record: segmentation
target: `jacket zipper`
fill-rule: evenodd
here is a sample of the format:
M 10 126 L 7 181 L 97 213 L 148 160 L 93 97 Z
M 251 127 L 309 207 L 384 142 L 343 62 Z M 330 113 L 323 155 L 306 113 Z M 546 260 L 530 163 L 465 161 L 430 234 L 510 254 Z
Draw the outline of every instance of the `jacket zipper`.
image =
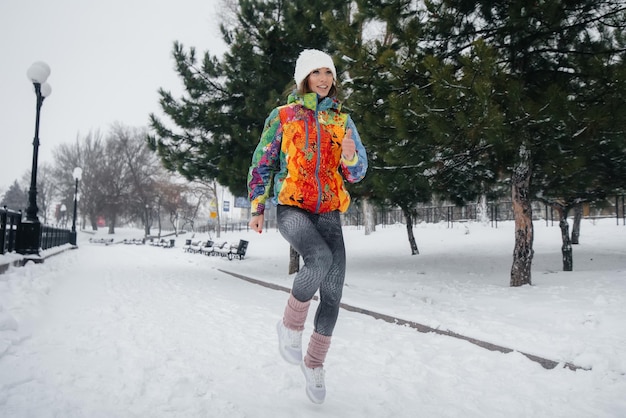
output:
M 322 187 L 319 175 L 320 164 L 321 154 L 321 139 L 319 117 L 318 110 L 316 105 L 315 114 L 316 133 L 317 149 L 317 155 L 315 172 L 315 176 L 317 184 L 318 196 L 318 200 L 315 213 L 319 213 L 322 201 Z

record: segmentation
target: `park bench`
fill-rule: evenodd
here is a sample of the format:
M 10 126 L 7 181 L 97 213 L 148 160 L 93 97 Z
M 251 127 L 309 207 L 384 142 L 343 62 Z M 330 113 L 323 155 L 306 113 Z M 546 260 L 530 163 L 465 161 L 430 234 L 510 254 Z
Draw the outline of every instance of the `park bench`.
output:
M 189 252 L 195 253 L 199 253 L 201 251 L 203 244 L 203 242 L 201 241 L 193 241 L 189 249 Z
M 233 247 L 231 245 L 231 250 L 228 254 L 228 259 L 231 260 L 234 258 L 237 258 L 241 260 L 245 257 L 247 249 L 248 243 L 248 241 L 244 240 L 240 240 L 238 245 Z
M 226 257 L 230 260 L 234 258 L 243 259 L 247 251 L 248 241 L 244 240 L 239 240 L 239 243 L 236 245 L 233 244 L 229 245 L 227 243 L 221 248 L 216 250 L 216 253 L 221 256 Z
M 214 241 L 210 240 L 203 241 L 187 239 L 183 248 L 184 252 L 199 253 L 209 256 L 210 255 L 214 255 L 226 257 L 230 260 L 234 258 L 243 259 L 246 254 L 248 243 L 248 241 L 240 239 L 238 245 L 231 244 L 227 241 L 216 243 Z
M 194 249 L 200 246 L 200 240 L 196 241 L 189 239 L 187 239 L 184 246 L 183 245 L 183 250 L 186 252 L 195 252 Z
M 115 243 L 113 238 L 104 239 L 106 238 L 89 238 L 89 242 L 91 243 L 108 245 Z
M 175 240 L 173 239 L 160 239 L 157 243 L 156 241 L 154 245 L 162 248 L 174 248 L 175 244 Z
M 132 238 L 134 239 L 124 239 L 123 242 L 124 244 L 131 245 L 141 245 L 145 244 L 145 239 L 138 239 Z
M 224 240 L 224 242 L 217 244 L 215 244 L 212 253 L 211 251 L 211 255 L 227 256 L 230 250 L 230 246 L 228 242 Z
M 214 242 L 211 240 L 206 240 L 201 247 L 200 252 L 201 254 L 206 255 L 211 255 L 214 250 Z
M 173 248 L 175 245 L 175 240 L 173 239 L 165 239 L 163 238 L 155 242 L 154 240 L 151 244 L 151 245 L 160 247 L 165 248 Z

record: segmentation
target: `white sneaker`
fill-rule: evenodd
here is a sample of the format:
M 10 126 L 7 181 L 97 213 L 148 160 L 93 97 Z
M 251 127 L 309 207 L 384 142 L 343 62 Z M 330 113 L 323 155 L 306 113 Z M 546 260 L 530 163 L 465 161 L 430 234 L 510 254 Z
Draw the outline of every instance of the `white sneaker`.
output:
M 296 365 L 302 363 L 302 331 L 291 330 L 285 327 L 281 318 L 277 324 L 277 329 L 279 344 L 279 350 L 281 355 L 288 363 Z
M 303 361 L 300 365 L 306 379 L 306 393 L 308 397 L 313 403 L 320 404 L 324 402 L 326 393 L 324 378 L 325 373 L 323 367 L 320 367 L 312 369 L 307 367 Z

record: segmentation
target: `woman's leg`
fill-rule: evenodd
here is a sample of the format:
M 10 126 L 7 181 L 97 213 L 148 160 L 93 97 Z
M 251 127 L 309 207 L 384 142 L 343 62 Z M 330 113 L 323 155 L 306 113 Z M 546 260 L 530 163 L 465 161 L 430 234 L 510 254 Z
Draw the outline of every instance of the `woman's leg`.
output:
M 345 275 L 345 249 L 339 211 L 317 215 L 306 212 L 300 209 L 286 206 L 278 206 L 278 228 L 284 237 L 304 259 L 304 265 L 296 276 L 290 297 L 302 302 L 310 301 L 318 289 L 320 290 L 320 301 L 314 320 L 314 329 L 304 361 L 307 367 L 311 369 L 322 367 L 329 347 L 332 334 L 337 320 Z M 290 309 L 288 303 L 285 317 Z
M 332 266 L 333 253 L 323 236 L 319 232 L 317 226 L 319 215 L 311 214 L 301 209 L 280 204 L 277 208 L 277 215 L 278 227 L 281 234 L 300 255 L 304 259 L 304 264 L 296 275 L 292 288 L 292 294 L 299 302 L 306 302 L 312 299 L 326 277 Z
M 317 216 L 293 207 L 283 206 L 278 206 L 277 211 L 278 226 L 282 235 L 305 260 L 304 265 L 300 270 L 294 280 L 291 293 L 286 304 L 282 320 L 277 327 L 279 339 L 279 348 L 282 356 L 289 363 L 296 364 L 302 362 L 302 332 L 308 313 L 310 303 L 328 269 L 328 262 L 331 253 L 326 249 L 326 245 L 314 226 Z
M 292 294 L 299 302 L 306 302 L 312 299 L 315 293 L 320 289 L 320 303 L 315 316 L 315 331 L 324 336 L 331 336 L 338 316 L 344 281 L 346 264 L 344 243 L 339 211 L 316 215 L 294 207 L 280 205 L 277 209 L 278 226 L 282 235 L 303 258 L 305 264 L 296 275 L 292 289 Z
M 324 401 L 326 392 L 324 380 L 324 362 L 331 343 L 332 335 L 338 315 L 345 274 L 345 250 L 339 212 L 333 212 L 320 215 L 317 224 L 317 228 L 329 247 L 332 257 L 331 266 L 320 286 L 320 302 L 315 317 L 315 329 L 310 339 L 301 367 L 306 379 L 306 392 L 309 398 L 315 403 L 320 403 Z
M 331 336 L 333 332 L 338 316 L 345 276 L 346 262 L 345 249 L 339 211 L 319 215 L 319 219 L 317 225 L 317 229 L 325 241 L 330 251 L 332 257 L 332 261 L 330 267 L 327 272 L 320 285 L 320 303 L 316 312 L 314 323 L 315 325 L 315 331 L 323 336 Z

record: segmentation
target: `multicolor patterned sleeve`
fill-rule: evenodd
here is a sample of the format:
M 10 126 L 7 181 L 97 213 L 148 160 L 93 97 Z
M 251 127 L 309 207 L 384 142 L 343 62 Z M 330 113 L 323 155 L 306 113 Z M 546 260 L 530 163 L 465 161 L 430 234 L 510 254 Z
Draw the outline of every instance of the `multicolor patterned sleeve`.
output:
M 273 174 L 279 170 L 279 160 L 282 136 L 282 127 L 280 121 L 278 109 L 274 109 L 265 121 L 264 128 L 259 142 L 253 154 L 252 160 L 248 175 L 248 191 L 251 204 L 251 213 L 259 215 L 264 213 L 265 209 L 265 203 L 271 194 L 272 180 Z
M 349 116 L 346 125 L 346 130 L 352 129 L 352 138 L 355 142 L 356 148 L 356 152 L 354 157 L 350 162 L 341 158 L 341 172 L 346 181 L 353 183 L 361 181 L 365 176 L 368 166 L 367 154 L 364 146 L 361 140 L 360 136 L 352 119 Z

